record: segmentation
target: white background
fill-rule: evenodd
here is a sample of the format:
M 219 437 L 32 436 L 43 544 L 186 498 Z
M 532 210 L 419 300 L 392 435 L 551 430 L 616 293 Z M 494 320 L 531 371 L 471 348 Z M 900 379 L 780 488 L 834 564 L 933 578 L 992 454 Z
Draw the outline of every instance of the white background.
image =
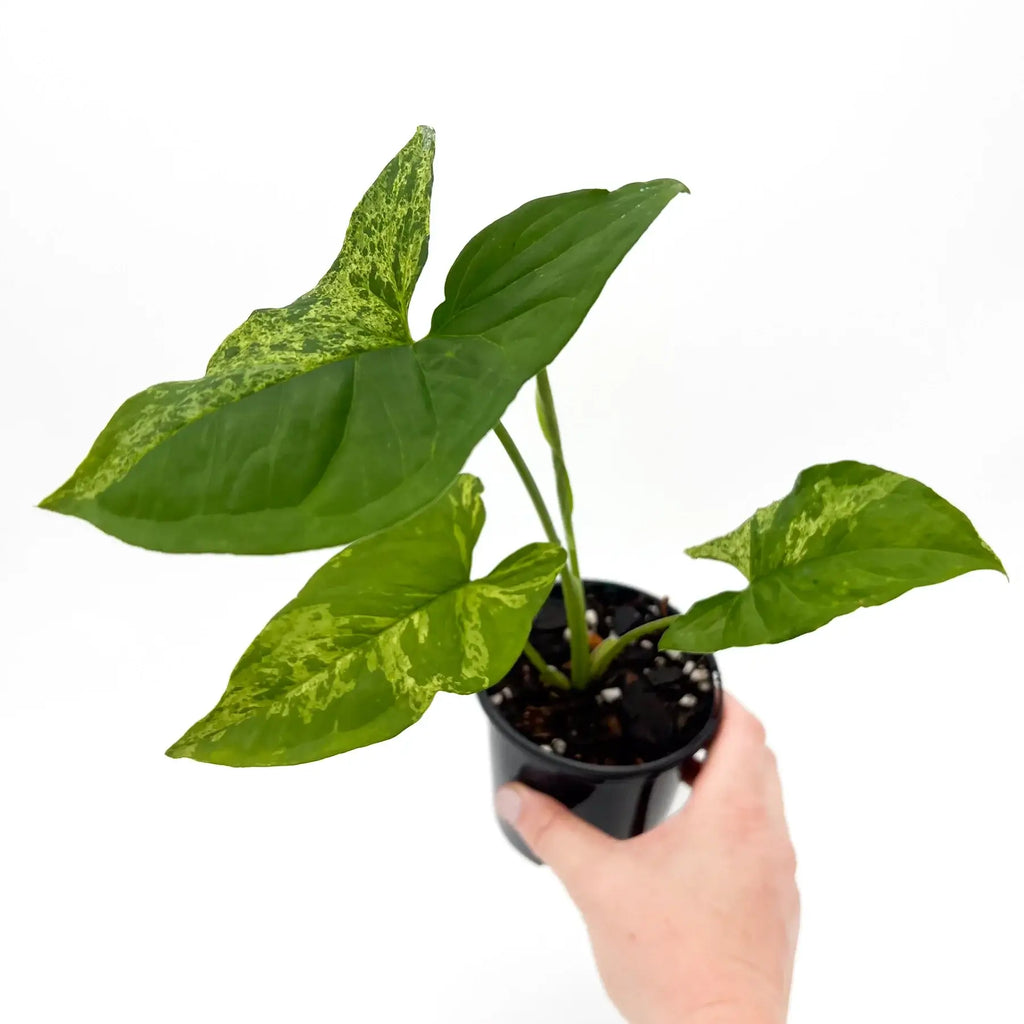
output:
M 725 683 L 762 716 L 781 762 L 805 905 L 792 1022 L 1021 1020 L 1021 648 L 1024 497 L 1018 351 L 1024 319 L 1024 69 L 1020 5 L 986 2 L 571 4 L 50 3 L 4 2 L 0 46 L 2 442 L 2 936 L 0 1014 L 12 1024 L 82 1022 L 612 1022 L 577 915 L 552 878 L 507 849 L 491 821 L 484 724 L 474 701 L 441 695 L 421 724 L 387 745 L 299 768 L 238 771 L 163 758 L 162 749 L 214 703 L 239 652 L 323 559 L 323 551 L 272 559 L 150 554 L 32 505 L 68 475 L 120 400 L 155 381 L 198 376 L 216 344 L 256 306 L 284 304 L 312 285 L 333 258 L 361 191 L 422 121 L 439 131 L 431 257 L 415 303 L 414 329 L 423 332 L 452 258 L 476 229 L 534 195 L 660 176 L 680 176 L 694 194 L 675 200 L 622 266 L 552 373 L 574 476 L 584 571 L 666 593 L 680 605 L 738 583 L 729 566 L 689 563 L 681 549 L 732 528 L 814 462 L 854 457 L 919 477 L 970 514 L 1017 581 L 981 572 L 848 617 L 790 645 L 725 653 Z M 539 534 L 526 499 L 495 443 L 487 439 L 469 463 L 485 479 L 491 519 L 477 557 L 480 570 Z M 507 421 L 540 472 L 546 470 L 528 400 Z

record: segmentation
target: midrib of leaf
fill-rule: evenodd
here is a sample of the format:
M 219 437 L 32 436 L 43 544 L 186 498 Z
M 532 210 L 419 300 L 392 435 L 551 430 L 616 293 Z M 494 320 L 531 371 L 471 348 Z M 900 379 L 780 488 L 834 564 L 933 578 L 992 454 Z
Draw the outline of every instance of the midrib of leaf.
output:
M 461 280 L 458 288 L 449 301 L 457 307 L 466 290 L 466 283 L 472 279 L 471 271 L 475 270 L 482 257 L 487 251 L 486 239 L 480 239 L 479 246 L 462 269 Z M 558 210 L 538 210 L 537 215 L 523 226 L 521 234 L 526 234 L 528 230 L 547 217 L 553 217 L 557 214 Z M 527 252 L 551 233 L 552 228 L 535 239 L 522 253 Z
M 553 303 L 565 301 L 568 296 L 559 295 L 538 301 L 531 305 L 525 307 L 514 316 L 503 320 L 490 331 L 500 327 L 506 327 L 511 324 L 535 311 Z M 457 338 L 484 338 L 493 345 L 502 349 L 506 348 L 500 342 L 495 339 L 485 330 L 478 334 L 466 335 L 452 335 Z
M 741 600 L 746 594 L 750 595 L 751 607 L 766 630 L 767 624 L 757 604 L 759 584 L 773 580 L 788 591 L 798 603 L 806 603 L 806 597 L 793 590 L 789 579 L 794 575 L 792 569 L 849 559 L 861 554 L 878 553 L 888 553 L 894 551 L 955 556 L 974 560 L 981 567 L 991 567 L 977 555 L 943 548 L 929 548 L 914 545 L 910 547 L 893 546 L 865 548 L 850 552 L 841 552 L 807 559 L 793 565 L 782 566 L 749 580 L 747 587 L 734 592 L 722 628 L 723 636 L 733 624 L 734 618 L 741 606 Z M 875 577 L 890 582 L 906 582 L 900 578 L 864 567 L 857 567 L 858 573 Z M 1005 576 L 1005 570 L 995 554 L 991 555 Z M 679 619 L 686 619 L 685 612 Z
M 303 498 L 304 503 L 310 501 L 328 476 L 332 466 L 341 454 L 351 417 L 347 415 L 341 436 L 335 446 L 335 452 L 325 463 L 317 479 Z M 421 342 L 416 342 L 411 345 L 416 361 L 416 368 L 423 385 L 423 392 L 429 401 L 430 408 L 436 425 L 438 421 L 436 402 L 430 384 L 430 379 L 420 362 L 417 350 Z M 483 334 L 477 335 L 451 335 L 451 340 L 455 341 L 472 339 L 488 345 L 499 354 L 506 367 L 506 380 L 509 376 L 508 367 L 508 357 L 506 349 L 491 338 Z M 358 360 L 369 353 L 360 353 L 356 355 L 326 362 L 322 366 L 354 359 L 354 368 L 350 408 L 354 404 L 360 364 Z M 406 485 L 407 478 L 399 481 L 374 499 L 374 503 L 386 500 L 392 494 Z M 431 441 L 430 456 L 434 457 L 438 451 L 439 433 L 435 428 Z M 422 342 L 433 336 L 436 339 L 449 338 L 448 334 L 426 335 Z M 270 386 L 288 382 L 280 381 Z
M 360 365 L 357 361 L 354 365 L 349 405 L 346 412 L 344 425 L 331 457 L 325 461 L 316 479 L 303 497 L 302 502 L 309 501 L 317 489 L 321 487 L 332 465 L 343 447 L 351 421 L 351 409 L 355 402 L 356 388 L 358 380 L 358 369 Z M 358 359 L 358 355 L 350 358 Z M 344 360 L 336 360 L 333 362 L 339 362 Z
M 562 256 L 572 248 L 586 240 L 579 240 L 569 244 L 566 248 L 556 253 L 536 267 L 529 267 L 496 292 L 488 292 L 467 306 L 457 306 L 460 315 L 499 295 L 508 288 L 542 269 L 550 263 Z M 515 259 L 522 259 L 557 230 L 571 223 L 574 219 L 592 211 L 592 207 L 588 206 L 564 219 L 538 237 L 526 247 L 515 255 Z M 467 264 L 459 290 L 452 298 L 452 304 L 456 305 L 461 297 L 464 289 L 464 282 L 470 278 L 470 270 L 475 267 L 486 250 L 483 244 L 474 256 L 471 261 Z M 524 227 L 524 231 L 546 217 L 551 217 L 555 211 L 550 211 L 540 215 Z
M 944 548 L 925 547 L 917 545 L 906 547 L 894 544 L 881 547 L 859 548 L 854 551 L 836 552 L 826 555 L 814 556 L 786 566 L 780 566 L 757 578 L 753 582 L 783 574 L 785 570 L 828 562 L 834 559 L 840 560 L 866 554 L 887 553 L 897 551 L 914 553 L 952 555 L 983 561 L 976 553 Z M 881 575 L 870 570 L 861 569 L 873 575 Z M 993 553 L 992 558 L 1003 568 Z
M 417 350 L 419 343 L 413 343 L 412 347 L 416 363 L 416 369 L 423 386 L 423 392 L 428 400 L 435 425 L 438 423 L 437 408 L 429 378 L 421 363 Z M 351 417 L 347 416 L 342 435 L 337 443 L 334 454 L 326 463 L 313 487 L 305 495 L 304 501 L 309 501 L 328 475 L 330 468 L 341 453 Z M 458 340 L 462 337 L 478 338 L 498 351 L 507 365 L 507 356 L 503 347 L 495 343 L 492 339 L 479 335 L 453 336 L 451 340 Z M 406 484 L 407 480 L 403 478 L 374 499 L 375 503 L 383 500 Z M 439 433 L 436 428 L 431 439 L 430 458 L 435 457 L 438 447 Z M 359 365 L 357 361 L 353 372 L 352 400 L 350 404 L 354 404 L 356 387 L 358 380 Z M 358 359 L 361 354 L 347 358 Z M 448 337 L 443 334 L 434 337 Z
M 402 329 L 404 333 L 404 339 L 398 342 L 397 347 L 403 344 L 413 344 L 414 340 L 411 334 L 408 318 L 408 314 L 409 306 L 400 301 L 397 306 L 389 302 L 384 296 L 380 296 L 378 292 L 374 292 L 384 305 L 393 310 L 399 316 L 399 325 Z M 397 276 L 397 272 L 393 264 L 391 272 Z
M 861 555 L 872 554 L 883 554 L 895 551 L 928 554 L 938 554 L 973 559 L 981 563 L 983 559 L 975 553 L 945 548 L 924 547 L 917 545 L 906 547 L 895 545 L 881 547 L 859 548 L 853 551 L 838 552 L 802 559 L 798 562 L 776 567 L 747 581 L 751 588 L 756 583 L 791 574 L 796 570 L 811 566 L 850 559 Z M 875 571 L 858 567 L 858 571 L 890 579 Z M 998 564 L 1000 571 L 1005 572 L 998 558 L 992 553 L 993 560 Z
M 725 635 L 726 631 L 732 624 L 733 619 L 737 612 L 741 603 L 740 599 L 744 592 L 741 591 L 730 603 L 730 608 L 722 628 L 722 634 Z M 750 594 L 750 600 L 752 608 L 757 617 L 760 622 L 763 629 L 767 630 L 767 624 L 757 604 L 757 598 L 756 589 L 752 583 L 747 592 Z

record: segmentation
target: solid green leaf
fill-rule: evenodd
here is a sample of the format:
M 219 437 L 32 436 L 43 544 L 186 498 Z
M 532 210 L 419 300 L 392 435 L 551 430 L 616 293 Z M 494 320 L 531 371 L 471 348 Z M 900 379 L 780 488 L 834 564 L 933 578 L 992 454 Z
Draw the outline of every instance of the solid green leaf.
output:
M 471 555 L 485 518 L 479 480 L 463 474 L 438 500 L 402 523 L 357 542 L 330 559 L 294 599 L 269 622 L 237 664 L 219 704 L 167 751 L 172 756 L 238 766 L 294 764 L 319 759 L 392 737 L 422 717 L 436 692 L 476 693 L 502 678 L 522 651 L 533 620 L 564 561 L 563 549 L 552 543 L 531 544 L 514 553 L 483 578 L 471 581 Z
M 220 346 L 202 379 L 156 385 L 130 399 L 116 412 L 73 477 L 42 503 L 43 507 L 81 517 L 125 541 L 158 550 L 273 553 L 346 543 L 399 521 L 438 497 L 525 382 L 555 357 L 579 325 L 615 266 L 682 185 L 668 180 L 560 195 L 534 201 L 495 222 L 473 239 L 453 266 L 429 336 L 414 344 L 409 335 L 406 310 L 427 250 L 434 133 L 422 127 L 377 179 L 355 211 L 340 255 L 317 287 L 285 308 L 258 310 Z
M 1001 563 L 964 514 L 920 482 L 873 466 L 846 461 L 812 467 L 801 473 L 788 496 L 760 510 L 732 533 L 687 551 L 692 557 L 722 560 L 738 568 L 750 582 L 744 590 L 724 592 L 698 602 L 672 623 L 660 641 L 662 648 L 708 653 L 731 647 L 780 642 L 816 629 L 836 617 L 866 606 L 882 604 L 916 587 L 938 583 L 979 568 L 1004 571 Z
M 454 263 L 445 282 L 445 300 L 434 312 L 430 336 L 479 337 L 499 348 L 525 382 L 546 366 L 578 327 L 616 266 L 671 199 L 688 189 L 673 178 L 629 184 L 613 192 L 597 189 L 576 191 L 533 200 L 482 230 L 467 244 Z

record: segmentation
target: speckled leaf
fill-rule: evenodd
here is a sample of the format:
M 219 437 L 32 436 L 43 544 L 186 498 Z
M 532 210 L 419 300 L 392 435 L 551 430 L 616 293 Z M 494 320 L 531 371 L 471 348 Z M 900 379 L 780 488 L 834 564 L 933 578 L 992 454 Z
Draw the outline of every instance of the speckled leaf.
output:
M 870 465 L 849 461 L 811 467 L 800 474 L 790 495 L 760 510 L 731 534 L 687 550 L 692 557 L 722 560 L 738 568 L 750 582 L 742 591 L 728 591 L 698 602 L 672 623 L 661 639 L 662 648 L 702 652 L 783 641 L 816 629 L 835 618 L 862 607 L 882 604 L 913 588 L 938 583 L 976 569 L 1004 569 L 964 514 L 920 482 Z
M 555 357 L 582 321 L 615 266 L 682 185 L 671 180 L 629 185 L 615 192 L 592 190 L 537 200 L 499 220 L 473 239 L 453 267 L 430 335 L 413 345 L 406 322 L 409 299 L 426 255 L 433 133 L 422 128 L 372 186 L 354 214 L 342 253 L 317 287 L 284 309 L 258 310 L 220 346 L 201 380 L 160 384 L 130 399 L 119 409 L 72 478 L 42 503 L 43 507 L 78 516 L 131 543 L 160 550 L 272 553 L 346 543 L 399 521 L 440 495 L 525 382 Z
M 390 738 L 419 719 L 438 690 L 469 695 L 500 680 L 521 652 L 533 620 L 565 559 L 561 547 L 548 543 L 532 544 L 517 551 L 481 580 L 470 581 L 471 555 L 485 517 L 479 480 L 463 475 L 437 501 L 404 522 L 358 542 L 331 558 L 310 580 L 296 598 L 271 620 L 240 660 L 218 705 L 169 749 L 168 755 L 237 766 L 280 765 L 311 761 Z
M 434 134 L 422 126 L 379 176 L 354 211 L 341 252 L 318 285 L 284 308 L 256 310 L 215 352 L 202 379 L 158 384 L 129 399 L 115 414 L 71 479 L 41 503 L 46 508 L 79 516 L 129 542 L 162 550 L 273 552 L 338 543 L 354 535 L 338 523 L 405 477 L 409 465 L 428 459 L 431 419 L 430 400 L 411 354 L 406 311 L 427 254 Z

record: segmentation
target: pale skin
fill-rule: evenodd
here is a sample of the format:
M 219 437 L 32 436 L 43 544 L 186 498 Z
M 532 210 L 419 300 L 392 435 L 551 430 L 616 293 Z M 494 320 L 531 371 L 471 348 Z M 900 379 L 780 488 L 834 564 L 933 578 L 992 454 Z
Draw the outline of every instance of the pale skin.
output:
M 497 811 L 514 825 L 534 852 L 556 873 L 583 914 L 605 989 L 629 1024 L 784 1024 L 786 1017 L 799 923 L 799 899 L 795 878 L 795 857 L 785 821 L 779 775 L 761 723 L 735 699 L 726 694 L 721 728 L 682 810 L 649 833 L 624 841 L 614 840 L 576 817 L 559 803 L 519 783 L 503 787 L 496 796 Z

